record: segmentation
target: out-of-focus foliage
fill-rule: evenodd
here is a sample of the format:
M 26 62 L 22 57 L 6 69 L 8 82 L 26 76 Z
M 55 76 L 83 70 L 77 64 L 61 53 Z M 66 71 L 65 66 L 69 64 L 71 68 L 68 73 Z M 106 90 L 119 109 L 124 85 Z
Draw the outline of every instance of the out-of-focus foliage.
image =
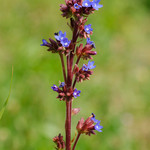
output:
M 81 116 L 88 117 L 92 112 L 95 113 L 97 118 L 101 119 L 101 123 L 104 127 L 103 132 L 91 137 L 86 136 L 82 136 L 77 146 L 78 150 L 150 150 L 150 116 L 150 57 L 150 0 L 128 0 L 124 1 L 118 0 L 108 1 L 102 0 L 104 7 L 89 17 L 89 23 L 92 23 L 94 33 L 90 40 L 95 42 L 98 53 L 94 58 L 96 66 L 94 74 L 89 81 L 77 85 L 77 88 L 82 91 L 81 96 L 74 100 L 74 107 L 80 107 L 81 111 L 78 115 L 73 117 L 72 138 L 74 134 L 75 125 Z M 53 83 L 57 85 L 59 80 L 63 81 L 60 61 L 58 56 L 50 53 L 40 46 L 42 38 L 47 39 L 54 36 L 53 33 L 60 30 L 67 31 L 68 39 L 72 36 L 66 24 L 67 20 L 60 17 L 59 5 L 64 0 L 24 0 L 3 1 L 0 4 L 0 109 L 8 93 L 10 82 L 12 64 L 14 67 L 14 76 L 11 96 L 6 110 L 0 123 L 0 150 L 52 150 L 54 145 L 52 142 L 52 138 L 61 132 L 64 136 L 65 104 L 56 99 L 56 93 L 52 91 L 50 87 Z

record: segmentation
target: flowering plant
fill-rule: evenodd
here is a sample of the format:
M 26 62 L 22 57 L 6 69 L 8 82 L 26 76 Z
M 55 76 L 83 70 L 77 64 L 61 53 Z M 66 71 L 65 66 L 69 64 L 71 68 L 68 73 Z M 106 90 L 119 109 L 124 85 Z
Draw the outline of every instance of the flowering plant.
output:
M 72 38 L 70 41 L 66 36 L 66 32 L 60 31 L 54 34 L 55 40 L 49 38 L 49 43 L 45 39 L 41 40 L 44 42 L 40 46 L 46 46 L 49 52 L 55 53 L 59 54 L 62 66 L 64 81 L 58 86 L 54 84 L 51 88 L 54 91 L 58 93 L 57 97 L 60 101 L 64 101 L 66 104 L 66 119 L 65 124 L 66 140 L 64 143 L 63 136 L 60 134 L 52 139 L 56 144 L 56 149 L 59 150 L 74 150 L 81 134 L 85 134 L 90 136 L 91 134 L 95 134 L 95 130 L 102 132 L 102 126 L 100 125 L 100 121 L 96 119 L 93 113 L 85 120 L 82 118 L 78 122 L 76 128 L 78 133 L 74 140 L 71 140 L 71 123 L 72 115 L 77 114 L 81 109 L 77 108 L 72 109 L 72 103 L 74 99 L 80 96 L 81 91 L 75 88 L 77 82 L 81 82 L 85 80 L 89 80 L 90 76 L 94 73 L 91 70 L 95 68 L 94 61 L 89 60 L 87 64 L 82 64 L 84 65 L 80 68 L 78 65 L 81 59 L 86 59 L 84 60 L 92 59 L 92 56 L 98 53 L 94 50 L 95 46 L 94 41 L 91 41 L 90 37 L 93 33 L 92 25 L 90 24 L 85 25 L 87 21 L 87 17 L 95 11 L 103 6 L 99 4 L 100 0 L 92 0 L 94 1 L 86 0 L 65 0 L 65 4 L 60 4 L 60 9 L 62 12 L 62 16 L 70 19 L 70 23 L 69 26 L 72 32 Z M 84 45 L 79 43 L 84 40 L 86 38 L 86 44 Z M 66 59 L 66 64 L 65 66 L 64 56 Z M 75 64 L 73 63 L 76 58 Z

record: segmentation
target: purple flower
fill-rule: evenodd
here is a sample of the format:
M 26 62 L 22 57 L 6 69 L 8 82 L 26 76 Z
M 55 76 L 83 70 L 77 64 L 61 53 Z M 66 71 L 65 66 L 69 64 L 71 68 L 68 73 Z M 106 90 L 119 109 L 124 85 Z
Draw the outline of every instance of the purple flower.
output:
M 58 88 L 55 84 L 51 87 L 53 89 L 51 90 L 58 92 Z
M 91 28 L 91 24 L 87 25 L 85 25 L 84 28 L 85 32 L 89 34 L 91 34 L 89 33 L 94 30 Z
M 73 93 L 73 96 L 76 98 L 80 96 L 81 91 L 79 89 L 79 92 L 76 88 Z
M 92 5 L 90 0 L 84 0 L 82 4 L 83 7 L 91 7 L 91 5 Z
M 88 68 L 89 69 L 93 69 L 97 66 L 94 66 L 94 61 L 90 61 L 92 62 L 88 61 L 88 66 L 87 64 Z
M 92 7 L 97 10 L 102 7 L 104 6 L 99 4 L 100 0 L 93 0 L 91 3 Z
M 104 127 L 102 126 L 98 123 L 94 126 L 95 130 L 99 131 L 97 132 L 102 132 L 102 130 L 100 130 Z
M 92 112 L 92 116 L 94 116 L 90 119 L 93 121 L 95 121 L 93 122 L 97 124 L 94 126 L 95 130 L 100 131 L 98 132 L 102 132 L 101 128 L 102 129 L 104 127 L 100 125 L 100 121 L 96 119 L 95 120 L 95 116 Z
M 92 41 L 90 41 L 90 38 L 87 38 L 87 44 L 89 44 L 93 46 L 95 49 L 95 43 Z
M 72 41 L 70 41 L 66 38 L 64 38 L 61 42 L 62 46 L 65 47 L 69 47 L 69 46 L 71 42 Z
M 55 34 L 55 38 L 59 41 L 61 41 L 66 37 L 66 33 L 65 31 L 63 35 L 62 31 L 58 31 L 60 32 L 57 34 Z
M 83 6 L 77 4 L 76 2 L 74 5 L 74 8 L 78 10 L 79 9 Z
M 94 66 L 94 61 L 92 61 L 90 62 L 89 60 L 87 65 L 85 64 L 83 64 L 82 69 L 83 71 L 87 71 L 91 69 L 93 69 L 97 66 Z
M 82 69 L 84 71 L 88 71 L 89 69 L 87 65 L 83 64 Z
M 100 122 L 100 121 L 95 119 L 95 117 L 93 117 L 90 119 L 94 121 L 94 123 L 99 124 Z
M 43 44 L 41 44 L 41 46 L 45 46 L 49 43 L 44 39 L 42 40 Z
M 64 81 L 63 83 L 62 81 L 59 87 L 60 88 L 64 87 L 65 85 Z

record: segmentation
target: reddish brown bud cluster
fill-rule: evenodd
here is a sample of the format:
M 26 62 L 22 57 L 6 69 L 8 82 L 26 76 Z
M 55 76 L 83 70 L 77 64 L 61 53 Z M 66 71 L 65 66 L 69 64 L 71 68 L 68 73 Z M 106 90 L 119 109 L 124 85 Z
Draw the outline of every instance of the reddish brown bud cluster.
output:
M 70 46 L 66 48 L 62 46 L 63 45 L 59 42 L 61 41 L 56 40 L 55 42 L 53 39 L 49 38 L 50 44 L 48 41 L 44 46 L 48 47 L 48 51 L 52 52 L 53 53 L 61 53 L 66 55 L 67 57 L 68 53 L 69 55 L 70 49 L 72 49 L 73 45 L 72 43 L 69 45 Z
M 81 6 L 82 6 L 82 4 L 83 0 L 65 0 L 66 5 L 62 4 L 60 5 L 60 9 L 63 13 L 62 12 L 62 16 L 68 18 L 72 16 L 72 15 L 78 17 L 88 15 L 92 13 L 94 13 L 94 11 L 95 9 L 91 7 L 82 7 L 79 9 L 75 9 L 74 4 L 76 4 L 76 3 Z
M 82 82 L 83 80 L 87 80 L 91 79 L 89 78 L 93 73 L 93 71 L 88 71 L 90 70 L 86 71 L 83 71 L 81 67 L 80 71 L 77 65 L 76 65 L 74 69 L 74 74 L 76 74 L 76 78 L 77 82 Z
M 81 17 L 78 17 L 76 21 L 72 18 L 70 18 L 70 22 L 72 29 L 75 28 L 79 27 L 78 28 L 78 34 L 79 38 L 87 38 L 88 37 L 89 39 L 91 34 L 92 36 L 93 32 L 90 32 L 90 34 L 86 33 L 84 29 L 85 23 L 87 22 L 87 18 L 84 18 L 83 16 L 79 16 Z
M 60 101 L 64 100 L 62 101 L 68 100 L 72 100 L 73 98 L 73 89 L 72 88 L 68 88 L 65 86 L 64 86 L 62 91 L 59 87 L 58 90 L 59 95 L 56 97 L 60 99 Z
M 95 130 L 94 125 L 94 121 L 90 119 L 93 117 L 92 116 L 88 117 L 84 122 L 84 118 L 81 118 L 81 121 L 80 119 L 76 127 L 76 128 L 78 132 L 79 133 L 84 134 L 85 132 L 85 134 L 90 136 L 92 134 L 97 134 L 93 131 Z
M 79 44 L 81 45 L 78 47 L 77 46 L 76 52 L 77 56 L 81 56 L 82 58 L 87 60 L 88 59 L 92 59 L 91 55 L 95 55 L 98 53 L 95 51 L 90 51 L 95 47 L 92 45 L 88 44 L 87 43 L 83 49 L 83 44 Z
M 50 38 L 49 39 L 50 43 L 47 42 L 44 46 L 48 47 L 49 48 L 48 51 L 51 51 L 53 53 L 57 53 L 58 51 L 57 52 L 58 46 L 57 42 Z
M 80 17 L 79 20 L 79 24 L 80 22 L 79 27 L 79 37 L 82 38 L 90 38 L 90 35 L 94 34 L 92 33 L 94 32 L 90 32 L 90 34 L 87 34 L 84 29 L 85 23 L 87 22 L 87 18 L 83 19 L 83 17 Z
M 65 148 L 65 143 L 63 139 L 63 135 L 62 137 L 60 133 L 59 135 L 53 138 L 53 142 L 57 145 L 56 150 L 64 150 Z

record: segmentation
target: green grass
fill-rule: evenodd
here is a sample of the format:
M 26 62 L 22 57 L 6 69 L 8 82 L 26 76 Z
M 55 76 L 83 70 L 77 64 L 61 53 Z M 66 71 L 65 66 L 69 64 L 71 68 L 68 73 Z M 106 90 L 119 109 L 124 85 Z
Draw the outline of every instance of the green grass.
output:
M 99 133 L 95 136 L 88 137 L 83 135 L 77 146 L 77 150 L 150 150 L 150 130 L 149 126 L 150 122 L 149 116 L 150 112 L 150 103 L 149 99 L 150 95 L 149 88 L 150 90 L 150 56 L 150 47 L 149 43 L 150 35 L 150 6 L 148 0 L 119 1 L 121 0 L 107 1 L 102 0 L 104 7 L 89 17 L 89 21 L 94 29 L 94 33 L 91 38 L 95 42 L 98 53 L 94 58 L 96 66 L 94 74 L 90 80 L 76 86 L 82 91 L 80 98 L 75 99 L 73 106 L 81 108 L 81 112 L 73 119 L 72 137 L 74 135 L 75 127 L 77 122 L 81 116 L 87 118 L 93 111 L 100 119 L 103 126 L 103 132 Z M 3 117 L 0 122 L 0 150 L 54 150 L 53 145 L 52 138 L 61 132 L 64 135 L 65 104 L 56 99 L 56 93 L 52 92 L 50 85 L 57 84 L 59 80 L 63 80 L 60 61 L 58 56 L 48 52 L 40 45 L 43 38 L 47 39 L 53 37 L 53 33 L 60 30 L 67 31 L 68 37 L 71 37 L 71 33 L 67 27 L 66 20 L 61 17 L 59 9 L 59 4 L 64 1 L 57 0 L 53 1 L 41 0 L 16 0 L 12 1 L 2 1 L 0 7 L 0 100 L 0 109 L 8 94 L 10 83 L 11 67 L 14 66 L 14 72 L 11 96 Z

